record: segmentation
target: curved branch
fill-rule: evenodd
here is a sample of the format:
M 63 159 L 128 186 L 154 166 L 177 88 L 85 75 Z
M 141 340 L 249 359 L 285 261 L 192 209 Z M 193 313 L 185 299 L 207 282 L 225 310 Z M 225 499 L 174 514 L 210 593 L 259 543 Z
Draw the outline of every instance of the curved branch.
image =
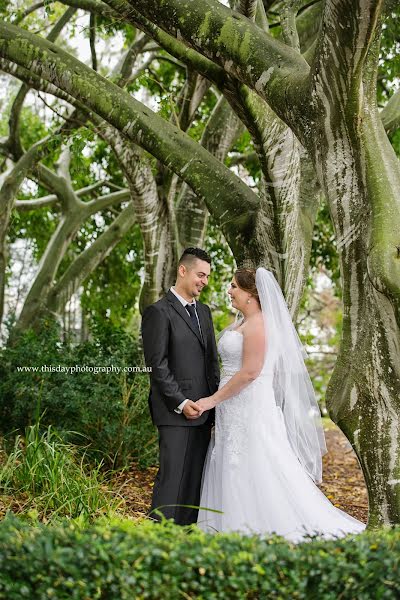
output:
M 42 1 L 36 3 L 29 7 L 20 14 L 13 22 L 13 24 L 17 25 L 28 16 L 33 12 L 34 12 L 39 9 L 44 7 L 47 3 L 46 0 L 42 0 Z
M 17 200 L 15 203 L 15 209 L 19 212 L 29 212 L 33 210 L 37 210 L 44 207 L 48 207 L 53 205 L 57 203 L 58 199 L 56 195 L 52 194 L 35 200 Z
M 141 146 L 162 162 L 190 185 L 198 195 L 204 199 L 209 208 L 220 221 L 223 228 L 233 228 L 237 230 L 236 243 L 240 246 L 243 242 L 239 231 L 247 231 L 252 224 L 259 202 L 258 196 L 249 190 L 248 186 L 187 135 L 163 119 L 125 92 L 58 47 L 21 29 L 4 23 L 0 23 L 0 55 L 32 71 L 41 78 L 51 82 L 86 105 L 88 109 L 96 112 L 130 139 Z M 229 200 L 231 208 L 228 215 L 223 207 Z M 244 219 L 243 210 L 247 203 L 248 213 Z
M 7 144 L 8 144 L 14 156 L 18 157 L 22 155 L 23 151 L 20 139 L 19 125 L 20 123 L 20 116 L 23 104 L 27 94 L 29 91 L 29 87 L 27 84 L 23 84 L 19 90 L 17 95 L 13 103 L 9 119 L 9 136 Z M 71 20 L 77 9 L 72 7 L 69 7 L 56 23 L 47 37 L 50 42 L 55 42 L 65 25 Z
M 15 203 L 15 208 L 20 212 L 27 212 L 48 206 L 50 206 L 57 202 L 58 199 L 55 193 L 35 199 L 31 200 L 17 200 Z M 104 186 L 109 187 L 110 185 L 107 181 L 103 180 L 90 185 L 80 189 L 75 192 L 78 197 L 83 196 L 94 191 L 100 187 Z
M 188 0 L 184 3 L 179 0 L 164 0 L 161 6 L 158 0 L 129 0 L 132 9 L 187 44 L 222 67 L 228 73 L 249 86 L 268 102 L 277 114 L 290 125 L 294 125 L 293 107 L 300 103 L 299 90 L 307 80 L 309 68 L 305 60 L 294 50 L 265 32 L 245 17 L 231 10 L 215 0 Z M 107 4 L 119 11 L 118 7 L 125 6 L 125 0 L 106 0 Z M 288 96 L 290 100 L 290 110 L 288 104 Z
M 92 201 L 85 203 L 85 211 L 87 216 L 93 214 L 111 206 L 129 199 L 131 195 L 129 189 L 123 189 L 104 195 L 100 196 Z
M 36 90 L 51 94 L 52 95 L 71 104 L 78 105 L 75 99 L 52 84 L 36 75 L 30 70 L 16 64 L 16 63 L 0 57 L 0 70 L 22 81 L 30 87 Z M 17 159 L 17 153 L 15 153 L 9 143 L 3 140 L 1 146 L 4 152 L 7 152 Z

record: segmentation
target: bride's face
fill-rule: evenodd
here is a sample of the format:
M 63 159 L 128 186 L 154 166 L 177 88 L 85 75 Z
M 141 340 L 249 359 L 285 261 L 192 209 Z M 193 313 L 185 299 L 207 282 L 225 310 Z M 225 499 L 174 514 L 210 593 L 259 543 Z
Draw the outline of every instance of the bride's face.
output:
M 234 277 L 231 282 L 230 287 L 227 292 L 230 297 L 232 306 L 238 310 L 242 311 L 244 307 L 245 307 L 250 296 L 248 292 L 246 292 L 239 287 L 237 282 Z

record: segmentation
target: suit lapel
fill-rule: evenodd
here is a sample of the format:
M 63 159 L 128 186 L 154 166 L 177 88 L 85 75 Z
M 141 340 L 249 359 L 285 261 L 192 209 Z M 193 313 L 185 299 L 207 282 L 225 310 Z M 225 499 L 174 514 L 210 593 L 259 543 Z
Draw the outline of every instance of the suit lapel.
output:
M 167 292 L 167 298 L 170 303 L 175 310 L 180 315 L 203 346 L 205 346 L 205 342 L 204 342 L 196 329 L 193 325 L 190 317 L 187 311 L 177 297 L 170 291 Z M 199 305 L 197 305 L 196 308 L 202 330 L 204 337 L 204 331 L 201 317 L 200 316 L 200 312 L 198 309 Z

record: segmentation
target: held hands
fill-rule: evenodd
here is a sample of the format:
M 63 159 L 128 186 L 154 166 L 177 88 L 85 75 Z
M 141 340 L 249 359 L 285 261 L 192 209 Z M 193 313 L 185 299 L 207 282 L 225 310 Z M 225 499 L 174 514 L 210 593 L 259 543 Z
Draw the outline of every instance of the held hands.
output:
M 201 410 L 202 409 L 198 408 L 197 403 L 193 402 L 192 400 L 188 400 L 184 406 L 182 410 L 182 411 L 184 415 L 187 419 L 192 420 L 198 418 L 201 414 Z
M 213 399 L 213 395 L 208 397 L 202 398 L 196 402 L 196 407 L 200 409 L 200 412 L 198 416 L 202 416 L 200 415 L 205 411 L 210 410 L 215 407 L 216 403 Z
M 212 399 L 212 396 L 208 397 L 202 398 L 196 402 L 189 400 L 184 406 L 182 411 L 186 418 L 190 420 L 196 419 L 201 416 L 203 412 L 211 409 L 215 407 L 215 403 Z

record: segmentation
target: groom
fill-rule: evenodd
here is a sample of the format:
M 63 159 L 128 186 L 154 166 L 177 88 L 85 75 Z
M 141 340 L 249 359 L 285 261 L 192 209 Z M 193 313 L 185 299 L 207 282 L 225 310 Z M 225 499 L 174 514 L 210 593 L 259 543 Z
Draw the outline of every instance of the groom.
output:
M 146 308 L 142 320 L 142 336 L 146 365 L 152 368 L 150 377 L 151 387 L 149 399 L 150 413 L 159 433 L 159 470 L 155 479 L 151 510 L 158 509 L 167 518 L 173 518 L 177 524 L 186 525 L 197 521 L 198 509 L 179 505 L 199 506 L 202 473 L 214 415 L 212 410 L 201 413 L 196 405 L 196 400 L 213 394 L 217 389 L 219 381 L 219 368 L 217 351 L 210 308 L 197 300 L 203 288 L 207 285 L 210 272 L 211 259 L 204 250 L 197 248 L 187 248 L 179 260 L 176 283 L 162 299 Z M 152 511 L 151 516 L 160 521 L 160 515 Z

